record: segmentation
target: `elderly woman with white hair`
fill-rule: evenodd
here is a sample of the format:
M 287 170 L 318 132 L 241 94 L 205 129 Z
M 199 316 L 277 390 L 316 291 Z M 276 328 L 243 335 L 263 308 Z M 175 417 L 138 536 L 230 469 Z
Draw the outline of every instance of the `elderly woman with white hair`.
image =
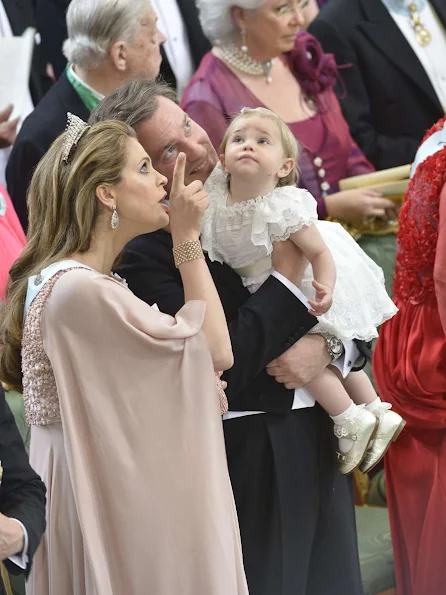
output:
M 207 131 L 217 151 L 229 121 L 243 107 L 266 107 L 274 111 L 286 121 L 301 146 L 299 169 L 301 186 L 309 190 L 317 200 L 319 218 L 331 217 L 354 225 L 357 239 L 359 224 L 376 217 L 385 220 L 394 218 L 393 203 L 371 189 L 340 191 L 339 184 L 341 179 L 374 171 L 373 167 L 353 140 L 333 90 L 337 74 L 336 65 L 332 56 L 324 53 L 317 40 L 303 30 L 306 25 L 305 12 L 309 7 L 309 0 L 196 0 L 204 32 L 214 47 L 204 58 L 184 94 L 181 105 L 192 119 Z M 394 237 L 388 238 L 370 238 L 371 250 L 367 242 L 360 244 L 387 273 L 387 289 L 390 290 L 396 242 Z
M 27 229 L 28 219 L 26 196 L 33 171 L 51 144 L 65 128 L 67 111 L 87 121 L 90 113 L 102 98 L 129 80 L 143 77 L 154 78 L 158 75 L 161 63 L 160 45 L 166 40 L 157 29 L 156 16 L 150 0 L 72 0 L 67 11 L 68 38 L 63 45 L 64 53 L 69 62 L 66 71 L 24 122 L 15 142 L 6 170 L 7 187 L 23 228 Z

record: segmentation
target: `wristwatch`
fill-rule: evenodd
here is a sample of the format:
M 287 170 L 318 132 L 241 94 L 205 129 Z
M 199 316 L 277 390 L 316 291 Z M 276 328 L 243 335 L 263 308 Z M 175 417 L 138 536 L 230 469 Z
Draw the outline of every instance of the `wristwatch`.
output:
M 329 333 L 319 333 L 324 339 L 326 343 L 327 350 L 331 358 L 331 361 L 334 362 L 342 356 L 344 352 L 344 346 L 341 340 L 336 336 Z

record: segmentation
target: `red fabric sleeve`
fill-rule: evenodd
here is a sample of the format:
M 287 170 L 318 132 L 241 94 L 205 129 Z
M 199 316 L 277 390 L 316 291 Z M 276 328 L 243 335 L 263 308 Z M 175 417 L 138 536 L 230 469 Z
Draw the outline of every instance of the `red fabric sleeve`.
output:
M 435 289 L 440 319 L 446 336 L 446 184 L 445 184 L 440 196 L 438 237 L 436 251 L 434 270 L 434 275 Z

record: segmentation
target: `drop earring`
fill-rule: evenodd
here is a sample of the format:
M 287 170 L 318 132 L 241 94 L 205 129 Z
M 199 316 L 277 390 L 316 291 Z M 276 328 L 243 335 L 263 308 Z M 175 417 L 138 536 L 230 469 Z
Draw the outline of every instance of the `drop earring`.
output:
M 114 230 L 118 227 L 119 223 L 119 217 L 117 211 L 116 205 L 113 205 L 112 209 L 113 211 L 111 221 L 111 228 Z
M 245 29 L 241 29 L 240 31 L 241 37 L 241 44 L 242 42 L 241 48 L 240 48 L 243 53 L 247 54 L 248 52 L 248 48 L 246 40 L 246 31 Z

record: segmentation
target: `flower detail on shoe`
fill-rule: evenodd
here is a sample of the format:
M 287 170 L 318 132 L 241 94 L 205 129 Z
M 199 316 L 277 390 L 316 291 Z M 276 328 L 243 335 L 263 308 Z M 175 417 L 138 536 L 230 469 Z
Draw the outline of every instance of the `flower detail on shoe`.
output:
M 338 470 L 343 474 L 348 474 L 358 467 L 364 458 L 370 443 L 376 432 L 379 423 L 377 417 L 366 409 L 364 405 L 359 405 L 347 416 L 347 420 L 342 424 L 335 424 L 334 429 L 335 436 L 339 439 L 350 439 L 353 443 L 351 448 L 347 453 L 337 452 Z
M 343 438 L 347 438 L 351 440 L 355 441 L 361 438 L 360 433 L 362 427 L 361 423 L 364 417 L 362 413 L 365 409 L 365 405 L 358 405 L 352 413 L 347 415 L 347 421 L 342 424 L 334 424 L 334 434 L 338 439 Z

